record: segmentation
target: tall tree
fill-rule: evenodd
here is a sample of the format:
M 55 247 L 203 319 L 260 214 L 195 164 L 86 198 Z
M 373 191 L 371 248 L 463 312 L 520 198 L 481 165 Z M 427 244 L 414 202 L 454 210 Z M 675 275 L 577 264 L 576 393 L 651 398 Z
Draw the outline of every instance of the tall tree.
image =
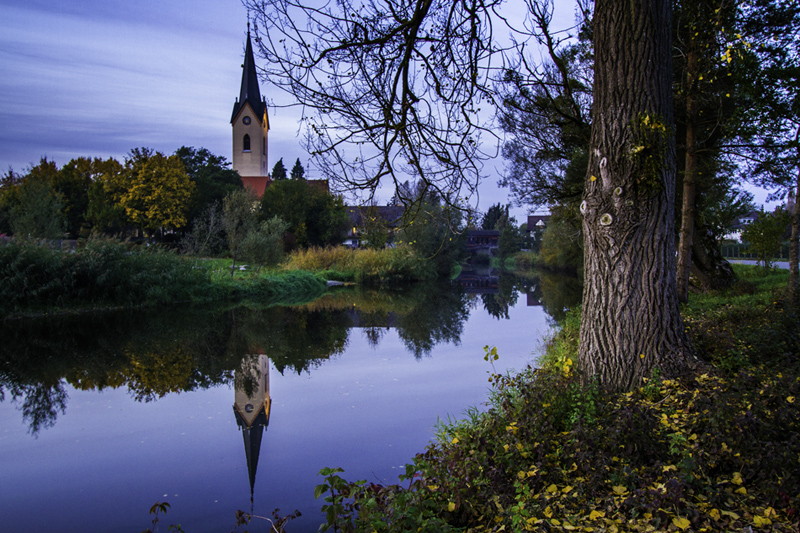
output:
M 291 179 L 296 180 L 300 180 L 304 179 L 305 171 L 298 157 L 290 172 Z
M 53 186 L 62 196 L 64 200 L 64 212 L 66 219 L 66 228 L 71 237 L 78 238 L 82 231 L 88 231 L 88 225 L 87 214 L 89 206 L 89 190 L 98 174 L 97 170 L 101 160 L 81 157 L 70 161 L 62 167 L 53 181 Z
M 215 155 L 205 148 L 198 148 L 182 146 L 174 154 L 179 157 L 190 180 L 195 186 L 189 208 L 186 215 L 187 221 L 191 225 L 194 219 L 207 211 L 211 205 L 221 203 L 224 197 L 230 192 L 242 188 L 243 184 L 238 173 L 230 168 L 230 164 L 225 157 Z
M 274 166 L 272 170 L 271 177 L 273 181 L 285 180 L 287 178 L 286 169 L 281 158 Z
M 760 76 L 754 80 L 754 91 L 761 96 L 757 106 L 752 106 L 751 110 L 758 128 L 756 143 L 750 147 L 748 155 L 752 164 L 749 169 L 756 183 L 771 188 L 777 188 L 777 197 L 794 197 L 794 209 L 791 214 L 792 226 L 790 250 L 790 276 L 789 287 L 790 297 L 796 307 L 800 307 L 800 194 L 800 4 L 784 0 L 758 0 L 747 6 L 749 18 L 745 33 L 757 54 L 760 67 Z M 761 39 L 755 40 L 749 35 L 758 35 Z
M 118 203 L 125 211 L 126 217 L 135 225 L 150 232 L 166 228 L 179 228 L 186 224 L 186 215 L 195 185 L 190 180 L 179 157 L 175 155 L 168 157 L 161 153 L 147 148 L 137 148 L 132 150 L 126 160 L 123 178 L 124 182 L 122 194 L 118 197 Z
M 386 0 L 365 3 L 343 0 L 320 7 L 308 7 L 295 0 L 245 0 L 256 15 L 257 26 L 265 28 L 260 45 L 274 79 L 303 105 L 319 113 L 309 118 L 311 148 L 324 172 L 344 185 L 374 191 L 384 178 L 392 179 L 399 195 L 402 174 L 415 174 L 424 185 L 450 201 L 474 191 L 481 173 L 481 105 L 496 103 L 489 79 L 497 47 L 492 37 L 492 15 L 499 2 L 492 0 L 446 2 Z M 675 154 L 672 134 L 670 2 L 663 0 L 643 0 L 621 3 L 614 0 L 597 0 L 594 19 L 595 78 L 591 147 L 582 205 L 587 279 L 579 364 L 586 378 L 596 375 L 602 385 L 614 388 L 633 387 L 656 366 L 671 375 L 688 366 L 692 352 L 680 321 L 675 284 L 674 221 Z M 356 158 L 342 150 L 345 143 L 356 147 Z
M 349 222 L 343 200 L 303 180 L 280 180 L 272 183 L 265 191 L 261 200 L 261 213 L 264 220 L 277 216 L 289 223 L 289 230 L 294 236 L 298 246 L 322 246 L 339 243 L 343 238 L 345 230 Z
M 481 147 L 481 134 L 494 135 L 492 130 L 484 127 L 481 110 L 493 106 L 494 94 L 490 81 L 496 47 L 492 37 L 492 11 L 502 0 L 484 0 L 445 2 L 441 0 L 381 0 L 373 2 L 345 0 L 318 6 L 302 0 L 244 0 L 253 15 L 269 80 L 290 92 L 306 114 L 308 149 L 317 167 L 338 188 L 353 188 L 373 192 L 388 179 L 395 187 L 411 175 L 444 198 L 457 199 L 474 193 L 482 170 L 482 161 L 489 155 Z M 459 197 L 450 193 L 461 190 Z
M 93 226 L 93 230 L 115 234 L 120 232 L 127 223 L 124 209 L 118 201 L 125 189 L 125 181 L 123 177 L 124 169 L 123 165 L 115 159 L 110 158 L 104 161 L 95 160 L 94 164 L 96 175 L 88 191 L 89 200 L 87 212 L 87 219 Z
M 583 216 L 585 289 L 583 298 L 578 367 L 587 380 L 595 377 L 601 386 L 616 389 L 626 389 L 636 386 L 657 367 L 666 375 L 675 375 L 685 371 L 692 361 L 692 351 L 679 314 L 675 273 L 674 243 L 675 153 L 673 126 L 671 39 L 671 3 L 667 0 L 645 0 L 623 4 L 614 0 L 598 0 L 595 5 L 593 28 L 595 56 L 591 144 L 581 212 Z
M 497 229 L 498 223 L 504 215 L 507 215 L 508 211 L 508 206 L 503 206 L 499 203 L 498 203 L 491 206 L 484 215 L 481 221 L 481 230 L 492 230 Z
M 66 222 L 63 212 L 64 205 L 63 196 L 54 189 L 52 182 L 45 173 L 36 171 L 28 174 L 18 187 L 16 202 L 12 207 L 10 213 L 11 228 L 16 238 L 22 239 L 31 238 L 55 239 L 64 236 Z M 48 163 L 45 159 L 40 165 Z

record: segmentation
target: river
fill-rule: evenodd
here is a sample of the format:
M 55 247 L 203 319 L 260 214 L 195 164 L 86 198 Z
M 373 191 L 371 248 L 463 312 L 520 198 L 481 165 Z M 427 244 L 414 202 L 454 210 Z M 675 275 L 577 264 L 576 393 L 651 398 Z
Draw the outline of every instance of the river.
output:
M 531 364 L 552 324 L 581 293 L 575 281 L 561 278 L 520 278 L 487 270 L 463 273 L 461 283 L 442 283 L 393 292 L 342 289 L 310 304 L 294 308 L 230 305 L 201 310 L 177 308 L 9 321 L 0 327 L 0 519 L 3 531 L 138 532 L 151 526 L 148 511 L 155 502 L 166 501 L 171 506 L 158 525 L 180 524 L 186 533 L 234 530 L 237 509 L 267 517 L 278 507 L 282 516 L 299 509 L 303 515 L 286 525 L 289 532 L 316 531 L 323 518 L 313 494 L 322 467 L 342 467 L 346 478 L 394 484 L 405 465 L 433 439 L 437 421 L 464 417 L 464 411 L 487 400 L 489 372 L 504 372 Z M 485 346 L 497 346 L 500 357 L 493 367 L 483 359 Z M 269 531 L 269 522 L 256 518 L 249 531 Z

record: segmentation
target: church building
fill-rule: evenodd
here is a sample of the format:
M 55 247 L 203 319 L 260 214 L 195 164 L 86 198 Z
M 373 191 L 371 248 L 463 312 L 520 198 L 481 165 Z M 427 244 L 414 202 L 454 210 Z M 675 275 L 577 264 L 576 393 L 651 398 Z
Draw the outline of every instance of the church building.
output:
M 260 198 L 269 182 L 267 153 L 269 124 L 266 101 L 261 97 L 248 22 L 247 39 L 239 97 L 234 104 L 231 118 L 233 151 L 232 158 L 232 166 L 240 175 L 245 186 L 251 188 Z

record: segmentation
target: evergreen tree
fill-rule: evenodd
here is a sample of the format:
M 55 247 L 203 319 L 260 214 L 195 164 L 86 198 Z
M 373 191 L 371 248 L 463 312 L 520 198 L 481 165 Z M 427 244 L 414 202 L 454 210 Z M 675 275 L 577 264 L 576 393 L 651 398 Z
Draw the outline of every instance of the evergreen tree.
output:
M 287 176 L 285 167 L 281 158 L 274 166 L 272 171 L 271 178 L 274 181 L 286 180 Z
M 299 157 L 295 163 L 291 170 L 290 175 L 291 179 L 296 180 L 300 180 L 304 178 L 305 171 L 301 163 Z

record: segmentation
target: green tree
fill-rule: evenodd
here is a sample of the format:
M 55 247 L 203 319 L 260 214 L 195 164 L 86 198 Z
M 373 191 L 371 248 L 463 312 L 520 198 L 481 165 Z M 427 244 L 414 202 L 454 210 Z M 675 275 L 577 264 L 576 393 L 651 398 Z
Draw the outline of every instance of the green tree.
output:
M 284 236 L 289 226 L 286 222 L 275 216 L 254 226 L 247 234 L 241 243 L 241 258 L 257 266 L 257 272 L 264 266 L 273 266 L 280 262 L 284 254 Z
M 508 187 L 518 202 L 537 208 L 554 205 L 573 208 L 563 214 L 569 214 L 577 221 L 587 164 L 590 135 L 593 74 L 591 2 L 578 1 L 577 35 L 560 36 L 551 29 L 553 3 L 536 1 L 528 3 L 531 26 L 527 37 L 532 37 L 542 45 L 546 59 L 540 63 L 525 54 L 525 44 L 520 45 L 517 57 L 505 71 L 500 86 L 502 101 L 498 108 L 499 124 L 509 137 L 503 145 L 502 154 L 508 165 L 500 184 Z
M 228 248 L 233 260 L 231 268 L 231 278 L 234 273 L 237 259 L 240 255 L 242 248 L 242 244 L 249 233 L 257 226 L 257 214 L 256 210 L 257 200 L 251 189 L 244 188 L 228 193 L 223 201 L 223 215 L 222 219 L 226 234 L 228 244 Z
M 295 244 L 303 247 L 333 245 L 341 242 L 349 222 L 345 206 L 341 197 L 331 195 L 327 191 L 304 180 L 280 180 L 272 183 L 265 191 L 261 200 L 261 215 L 266 219 L 277 216 L 289 223 L 289 231 L 294 237 Z
M 185 225 L 187 221 L 186 216 L 195 187 L 187 174 L 180 158 L 176 155 L 168 157 L 161 153 L 147 148 L 137 148 L 132 150 L 126 160 L 123 176 L 124 182 L 122 191 L 117 201 L 124 210 L 127 218 L 132 224 L 149 231 L 179 228 Z
M 753 92 L 760 96 L 756 104 L 747 107 L 754 118 L 753 122 L 756 126 L 756 140 L 746 155 L 752 163 L 749 170 L 756 183 L 769 188 L 777 188 L 776 196 L 784 198 L 788 196 L 794 199 L 794 209 L 791 216 L 789 295 L 795 306 L 800 307 L 800 57 L 800 4 L 780 0 L 759 0 L 748 7 L 750 17 L 746 34 L 760 35 L 760 40 L 749 38 L 748 42 L 757 54 L 760 69 L 753 82 Z
M 271 175 L 271 179 L 274 181 L 286 180 L 287 176 L 286 169 L 281 158 L 273 167 Z
M 305 171 L 301 163 L 298 157 L 291 170 L 290 175 L 291 179 L 296 180 L 300 180 L 304 179 Z
M 771 268 L 773 259 L 780 251 L 783 239 L 792 217 L 789 212 L 783 208 L 779 208 L 771 213 L 765 212 L 762 208 L 757 219 L 745 227 L 741 234 L 742 241 L 747 243 L 750 251 L 756 254 L 759 262 L 766 269 Z
M 515 220 L 512 216 L 506 223 L 501 226 L 498 247 L 499 258 L 503 259 L 508 258 L 513 254 L 520 251 L 521 247 L 521 239 L 520 230 L 516 225 Z
M 430 261 L 436 274 L 440 276 L 448 276 L 453 267 L 465 254 L 462 212 L 445 202 L 440 201 L 436 194 L 423 194 L 417 198 L 407 215 L 398 238 L 400 244 L 404 243 L 410 245 L 417 255 Z
M 63 211 L 64 207 L 63 196 L 54 189 L 48 176 L 42 173 L 34 172 L 24 177 L 17 190 L 16 201 L 10 210 L 10 223 L 12 231 L 17 238 L 53 239 L 63 237 L 66 225 Z M 47 163 L 44 159 L 41 164 Z
M 198 148 L 182 146 L 174 154 L 179 157 L 190 180 L 195 186 L 190 205 L 186 214 L 187 222 L 191 227 L 196 217 L 206 214 L 209 206 L 215 203 L 221 204 L 224 197 L 230 192 L 242 188 L 243 184 L 238 173 L 230 168 L 230 164 L 225 157 L 215 155 L 205 148 Z
M 97 160 L 93 161 L 95 177 L 88 191 L 88 198 L 87 219 L 92 224 L 95 231 L 101 231 L 113 234 L 121 232 L 127 223 L 124 209 L 119 201 L 125 189 L 126 183 L 124 177 L 124 166 L 112 157 L 104 161 Z
M 62 196 L 64 200 L 64 212 L 66 219 L 66 229 L 71 237 L 76 238 L 87 233 L 88 229 L 89 190 L 93 182 L 98 176 L 98 171 L 102 160 L 83 157 L 73 159 L 63 166 L 53 180 L 53 186 Z
M 508 206 L 503 206 L 499 203 L 498 203 L 491 206 L 484 215 L 481 221 L 481 230 L 493 230 L 498 229 L 498 223 L 502 217 L 506 215 L 508 211 Z

